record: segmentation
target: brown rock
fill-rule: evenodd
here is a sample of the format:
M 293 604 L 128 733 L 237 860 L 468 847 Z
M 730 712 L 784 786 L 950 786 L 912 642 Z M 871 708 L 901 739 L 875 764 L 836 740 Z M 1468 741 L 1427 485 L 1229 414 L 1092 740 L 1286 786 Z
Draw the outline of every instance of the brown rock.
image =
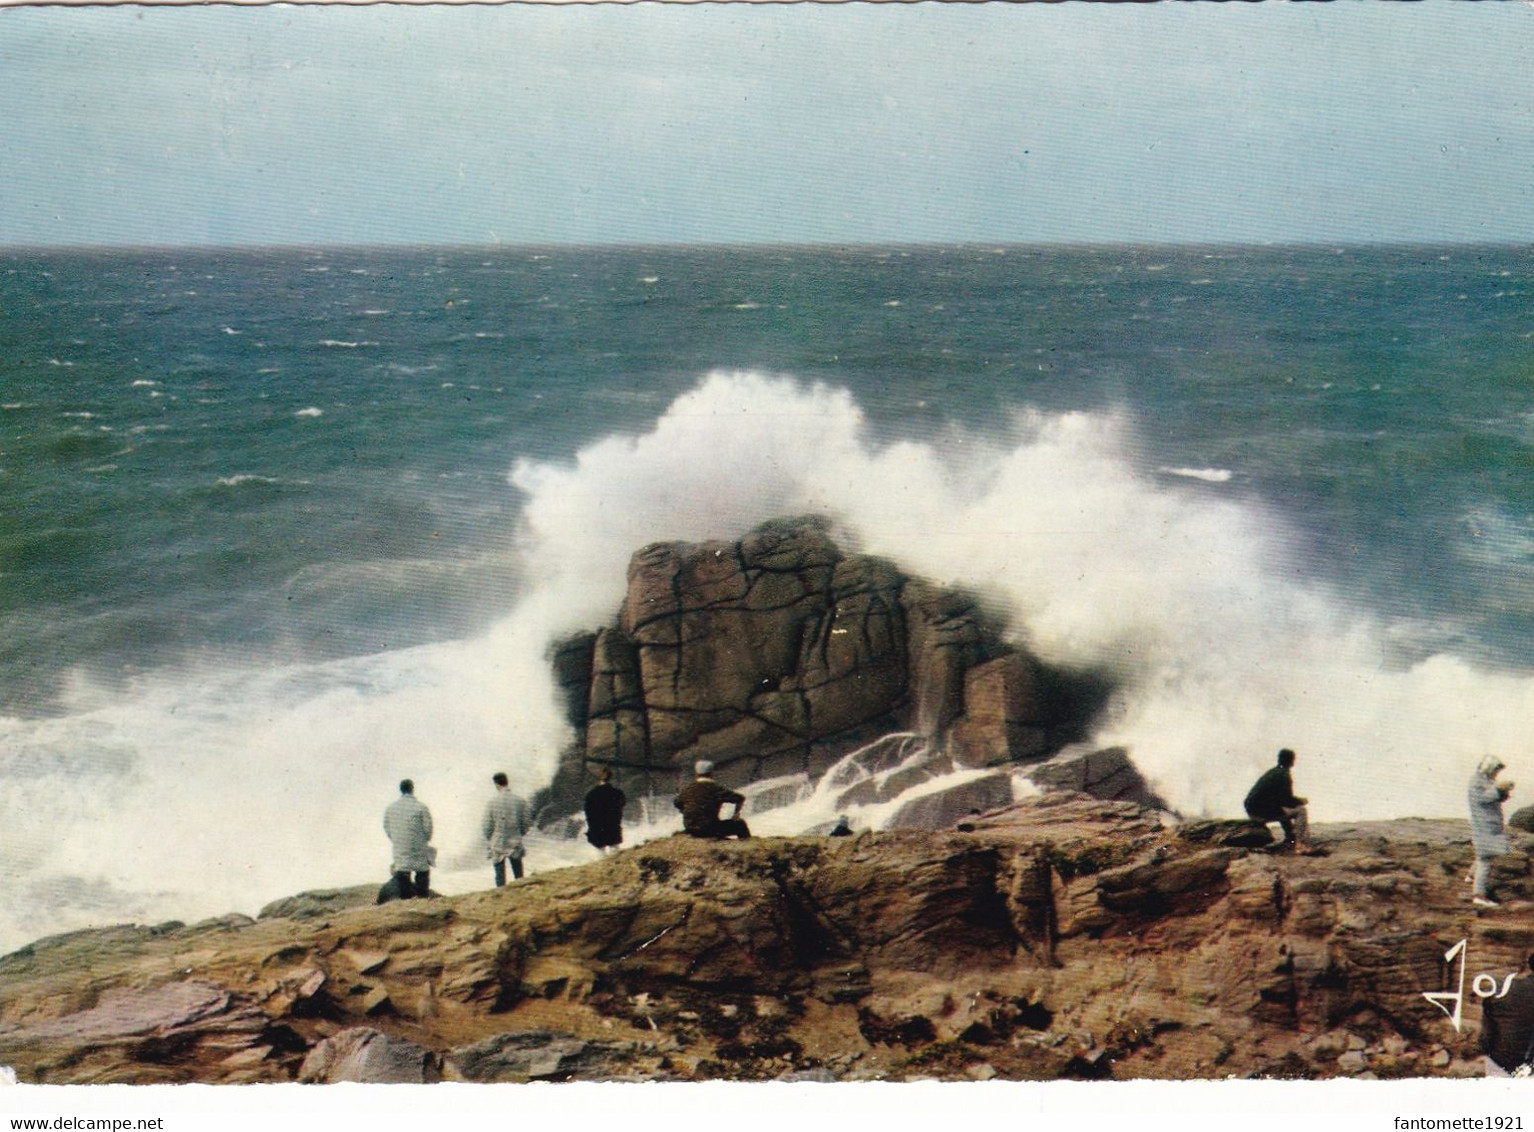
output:
M 953 730 L 950 747 L 954 761 L 960 766 L 977 767 L 1032 758 L 1048 749 L 1047 708 L 1042 699 L 1036 663 L 1022 654 L 1014 653 L 968 668 L 964 676 L 963 707 L 965 713 Z
M 639 550 L 630 561 L 626 598 L 616 625 L 573 638 L 555 650 L 552 660 L 583 740 L 563 757 L 551 794 L 555 810 L 572 811 L 587 788 L 586 766 L 615 764 L 633 777 L 624 787 L 632 795 L 672 793 L 694 760 L 708 758 L 721 781 L 734 786 L 780 774 L 817 777 L 844 755 L 888 732 L 913 731 L 950 765 L 983 766 L 1047 754 L 1096 710 L 1064 674 L 1050 672 L 1018 649 L 1001 644 L 1000 626 L 968 596 L 905 576 L 886 559 L 841 552 L 823 519 L 806 517 L 766 523 L 737 542 L 657 543 Z M 583 661 L 589 666 L 583 682 L 576 671 Z
M 325 918 L 269 920 L 205 932 L 110 930 L 44 942 L 0 959 L 0 1062 L 41 1083 L 426 1079 L 444 1056 L 462 1080 L 769 1079 L 828 1070 L 839 1080 L 962 1079 L 986 1064 L 1001 1078 L 1469 1074 L 1474 1037 L 1458 1034 L 1422 991 L 1455 985 L 1443 951 L 1466 938 L 1473 972 L 1511 973 L 1531 948 L 1533 929 L 1515 914 L 1478 918 L 1462 898 L 1469 851 L 1464 822 L 1401 822 L 1315 827 L 1329 858 L 1280 857 L 1186 840 L 1138 806 L 1062 793 L 1011 804 L 973 819 L 969 832 L 894 830 L 843 838 L 767 838 L 724 844 L 665 837 L 590 864 L 530 876 L 514 895 L 490 892 L 348 910 Z M 265 986 L 334 995 L 333 1012 L 273 1014 L 255 1007 Z M 368 1020 L 372 1033 L 411 1044 L 398 1057 L 364 1052 L 381 1039 L 337 1026 L 386 1001 L 396 1007 Z M 1432 1055 L 1412 1057 L 1398 1033 Z
M 1363 1052 L 1356 1050 L 1349 1050 L 1338 1057 L 1336 1064 L 1338 1071 L 1345 1073 L 1356 1074 L 1366 1069 L 1368 1062 L 1367 1058 Z
M 1272 844 L 1274 840 L 1273 834 L 1266 823 L 1248 820 L 1202 820 L 1182 823 L 1178 828 L 1178 836 L 1187 842 L 1237 848 L 1259 848 Z
M 635 1053 L 645 1047 L 636 1042 L 600 1042 L 584 1040 L 573 1035 L 535 1031 L 500 1034 L 464 1048 L 454 1050 L 447 1055 L 444 1070 L 447 1079 L 481 1083 L 518 1083 L 539 1080 L 570 1080 L 601 1081 L 628 1076 Z
M 1009 805 L 1013 800 L 1013 786 L 1009 774 L 997 773 L 975 778 L 923 795 L 900 807 L 887 821 L 886 829 L 952 829 L 973 816 Z
M 343 949 L 337 953 L 337 958 L 360 975 L 372 975 L 383 969 L 389 962 L 390 957 L 387 951 L 377 950 Z
M 1064 749 L 1047 760 L 1027 770 L 1026 777 L 1040 787 L 1055 790 L 1070 790 L 1101 799 L 1129 801 L 1152 809 L 1166 809 L 1165 804 L 1135 768 L 1126 750 L 1121 747 L 1094 749 L 1089 745 L 1081 744 Z
M 362 1001 L 362 1013 L 369 1017 L 373 1017 L 394 1011 L 394 1005 L 387 990 L 381 987 L 375 987 L 366 992 Z
M 348 909 L 362 907 L 376 903 L 378 886 L 370 884 L 341 889 L 315 890 L 276 900 L 264 906 L 258 914 L 258 919 L 298 919 L 329 916 Z
M 418 1084 L 431 1083 L 440 1079 L 440 1058 L 423 1047 L 407 1040 L 392 1037 L 372 1028 L 351 1028 L 320 1042 L 306 1057 L 299 1071 L 298 1080 L 304 1083 Z

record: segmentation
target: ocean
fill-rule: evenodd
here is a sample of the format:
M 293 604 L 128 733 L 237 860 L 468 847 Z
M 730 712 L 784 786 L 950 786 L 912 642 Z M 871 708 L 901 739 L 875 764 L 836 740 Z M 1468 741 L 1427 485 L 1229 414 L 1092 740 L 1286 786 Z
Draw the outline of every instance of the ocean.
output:
M 766 518 L 815 511 L 831 516 L 844 547 L 890 556 L 907 571 L 975 589 L 1043 657 L 1111 671 L 1118 688 L 1096 739 L 1122 744 L 1182 813 L 1229 816 L 1280 745 L 1299 751 L 1295 779 L 1316 820 L 1464 814 L 1464 784 L 1480 753 L 1502 753 L 1515 779 L 1534 770 L 1526 739 L 1534 695 L 1534 249 L 1523 247 L 966 247 L 317 249 L 0 252 L 0 847 L 10 896 L 0 908 L 0 951 L 57 930 L 245 912 L 293 891 L 382 881 L 389 865 L 380 815 L 405 775 L 436 814 L 443 891 L 488 886 L 474 821 L 496 769 L 528 792 L 547 781 L 566 734 L 545 659 L 550 641 L 613 618 L 630 552 L 653 540 L 736 537 Z M 585 859 L 590 847 L 543 837 L 529 849 L 532 870 Z

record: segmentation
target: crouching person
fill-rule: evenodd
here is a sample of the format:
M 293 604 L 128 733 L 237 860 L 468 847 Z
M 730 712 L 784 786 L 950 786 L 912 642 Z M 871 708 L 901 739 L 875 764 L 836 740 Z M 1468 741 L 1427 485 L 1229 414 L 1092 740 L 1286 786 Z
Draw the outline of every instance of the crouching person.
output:
M 739 817 L 745 796 L 721 786 L 710 777 L 714 766 L 709 760 L 699 760 L 695 765 L 695 778 L 677 794 L 673 805 L 682 812 L 684 832 L 695 837 L 716 839 L 747 838 L 751 836 L 746 822 Z M 721 808 L 728 803 L 734 808 L 731 818 L 723 819 L 719 816 Z
M 1276 764 L 1260 777 L 1245 798 L 1244 807 L 1250 819 L 1263 822 L 1279 822 L 1285 837 L 1280 849 L 1315 856 L 1325 856 L 1325 851 L 1309 845 L 1307 799 L 1293 794 L 1292 771 L 1296 761 L 1295 751 L 1286 748 L 1279 751 Z

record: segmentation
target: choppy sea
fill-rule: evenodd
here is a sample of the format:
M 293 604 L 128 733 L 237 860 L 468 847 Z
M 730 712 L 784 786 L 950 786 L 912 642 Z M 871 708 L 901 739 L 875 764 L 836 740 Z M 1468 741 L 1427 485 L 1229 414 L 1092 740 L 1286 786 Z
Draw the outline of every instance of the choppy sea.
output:
M 388 863 L 380 813 L 407 774 L 436 814 L 445 891 L 487 885 L 472 828 L 492 771 L 505 768 L 528 791 L 546 781 L 565 735 L 543 656 L 551 639 L 613 616 L 631 551 L 658 539 L 732 537 L 777 514 L 828 513 L 846 544 L 986 595 L 1040 654 L 1111 670 L 1120 686 L 1098 738 L 1122 743 L 1184 813 L 1229 814 L 1279 745 L 1299 750 L 1296 783 L 1318 819 L 1462 814 L 1464 782 L 1481 752 L 1501 752 L 1516 778 L 1534 772 L 1534 249 L 1519 247 L 965 247 L 0 252 L 0 855 L 7 872 L 0 950 L 76 926 L 245 912 L 293 891 L 382 880 Z M 542 840 L 530 851 L 533 869 L 584 859 L 585 845 Z

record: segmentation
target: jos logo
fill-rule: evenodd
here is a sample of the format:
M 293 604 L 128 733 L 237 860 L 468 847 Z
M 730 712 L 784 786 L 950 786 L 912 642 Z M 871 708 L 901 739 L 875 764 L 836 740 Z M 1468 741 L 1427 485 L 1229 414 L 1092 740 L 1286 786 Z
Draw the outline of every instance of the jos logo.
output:
M 1449 1016 L 1456 1032 L 1461 1031 L 1467 958 L 1467 939 L 1462 939 L 1443 954 L 1446 962 L 1453 962 L 1457 957 L 1459 961 L 1458 990 L 1454 992 L 1423 992 L 1423 997 L 1434 1003 Z M 1499 986 L 1496 976 L 1483 972 L 1476 975 L 1472 983 L 1472 993 L 1481 999 L 1505 997 L 1515 975 L 1509 973 Z M 1453 1003 L 1452 1011 L 1448 1005 L 1449 1001 Z

